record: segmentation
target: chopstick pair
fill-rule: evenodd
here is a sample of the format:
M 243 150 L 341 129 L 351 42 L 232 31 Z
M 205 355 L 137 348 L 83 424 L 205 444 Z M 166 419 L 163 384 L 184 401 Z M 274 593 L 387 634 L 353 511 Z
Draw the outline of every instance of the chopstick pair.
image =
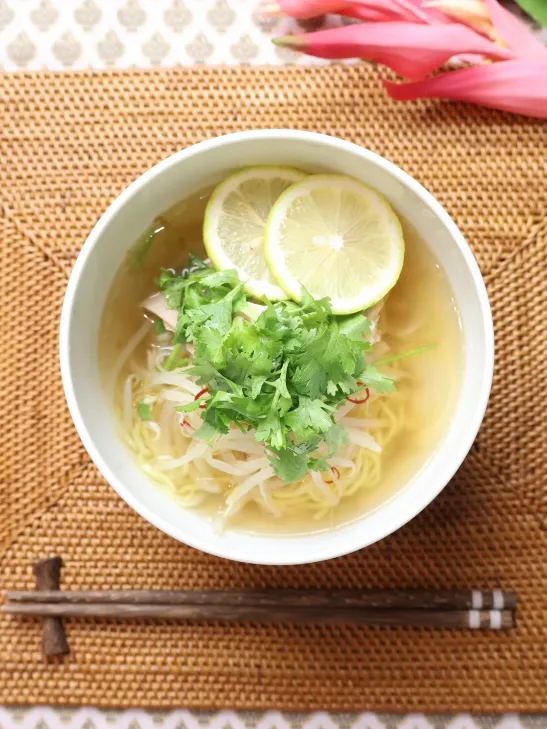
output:
M 45 617 L 43 649 L 46 655 L 67 651 L 59 631 L 63 631 L 60 617 L 136 618 L 211 621 L 239 621 L 312 624 L 318 623 L 463 629 L 509 629 L 515 626 L 516 595 L 498 590 L 219 590 L 212 591 L 158 590 L 65 591 L 59 589 L 60 557 L 34 564 L 38 590 L 32 591 L 9 591 L 3 612 L 11 615 Z M 50 570 L 54 561 L 58 581 L 39 579 L 42 570 Z M 46 640 L 46 628 L 51 636 Z

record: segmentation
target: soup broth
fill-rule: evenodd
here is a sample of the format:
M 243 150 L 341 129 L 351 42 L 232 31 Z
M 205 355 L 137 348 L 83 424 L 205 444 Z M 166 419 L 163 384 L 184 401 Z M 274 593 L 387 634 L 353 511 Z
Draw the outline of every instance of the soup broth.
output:
M 282 534 L 306 533 L 332 528 L 356 519 L 383 503 L 427 462 L 445 436 L 459 391 L 463 367 L 463 343 L 458 313 L 447 278 L 430 250 L 406 221 L 402 220 L 405 243 L 405 260 L 401 276 L 385 301 L 379 319 L 380 342 L 375 345 L 374 358 L 388 358 L 428 345 L 435 345 L 423 353 L 387 363 L 382 371 L 392 373 L 397 381 L 397 392 L 373 397 L 365 403 L 356 405 L 346 417 L 348 427 L 359 418 L 370 420 L 370 433 L 383 449 L 381 453 L 361 449 L 355 458 L 362 458 L 357 479 L 348 478 L 348 485 L 339 503 L 330 507 L 316 507 L 304 499 L 294 485 L 274 492 L 276 502 L 271 511 L 279 510 L 278 517 L 266 511 L 259 502 L 250 501 L 223 526 L 251 532 Z M 151 479 L 151 487 L 168 489 L 181 505 L 199 509 L 205 518 L 215 520 L 225 504 L 226 494 L 201 492 L 198 499 L 188 483 L 196 476 L 183 472 L 166 477 L 149 469 L 150 447 L 133 436 L 123 408 L 127 379 L 136 371 L 146 368 L 151 346 L 161 346 L 148 316 L 140 304 L 157 290 L 157 277 L 161 268 L 179 270 L 185 266 L 190 252 L 205 256 L 202 240 L 203 215 L 210 191 L 204 191 L 176 205 L 154 220 L 153 228 L 159 231 L 146 251 L 146 234 L 134 247 L 116 276 L 104 311 L 100 337 L 100 362 L 107 394 L 114 404 L 122 435 Z M 143 260 L 135 266 L 136 257 Z

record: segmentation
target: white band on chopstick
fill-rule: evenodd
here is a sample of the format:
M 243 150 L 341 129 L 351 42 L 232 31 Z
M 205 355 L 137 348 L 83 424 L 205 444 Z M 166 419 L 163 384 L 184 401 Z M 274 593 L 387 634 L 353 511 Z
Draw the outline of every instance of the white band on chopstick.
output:
M 502 615 L 501 611 L 497 610 L 489 610 L 490 624 L 490 628 L 496 630 L 501 629 L 502 623 Z
M 502 617 L 503 613 L 499 610 L 495 609 L 488 611 L 489 624 L 481 625 L 481 616 L 486 617 L 486 613 L 481 613 L 481 610 L 473 609 L 468 612 L 468 627 L 471 629 L 479 629 L 482 627 L 488 627 L 493 630 L 500 630 L 502 627 Z
M 480 611 L 475 609 L 469 611 L 469 629 L 480 629 Z
M 499 589 L 495 589 L 492 591 L 493 607 L 496 610 L 503 610 L 505 606 L 504 601 L 504 597 L 503 592 Z
M 483 594 L 481 590 L 472 590 L 472 608 L 475 610 L 481 610 L 483 606 Z

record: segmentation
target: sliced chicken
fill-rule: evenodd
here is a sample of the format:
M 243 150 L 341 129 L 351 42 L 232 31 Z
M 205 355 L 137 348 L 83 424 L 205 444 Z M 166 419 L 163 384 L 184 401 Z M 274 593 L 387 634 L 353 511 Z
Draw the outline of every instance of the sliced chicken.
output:
M 143 301 L 142 305 L 145 309 L 161 319 L 168 330 L 175 331 L 178 316 L 178 312 L 176 310 L 168 308 L 165 296 L 161 293 L 157 293 Z

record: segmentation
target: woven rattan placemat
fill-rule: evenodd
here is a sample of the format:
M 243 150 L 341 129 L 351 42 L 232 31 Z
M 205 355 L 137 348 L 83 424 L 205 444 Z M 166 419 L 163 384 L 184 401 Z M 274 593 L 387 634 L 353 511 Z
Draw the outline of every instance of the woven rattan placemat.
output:
M 0 360 L 2 382 L 0 474 L 3 494 L 0 515 L 2 587 L 32 587 L 30 561 L 57 552 L 65 558 L 64 585 L 74 588 L 291 587 L 501 587 L 519 592 L 519 628 L 509 634 L 365 628 L 152 623 L 81 620 L 67 623 L 72 653 L 62 664 L 41 659 L 39 623 L 1 619 L 0 703 L 26 703 L 300 709 L 367 709 L 405 711 L 547 711 L 547 522 L 546 409 L 547 124 L 470 107 L 429 103 L 399 106 L 384 96 L 375 73 L 362 66 L 295 69 L 184 69 L 150 72 L 1 75 Z M 487 282 L 495 315 L 497 354 L 495 383 L 484 427 L 464 466 L 434 504 L 400 531 L 365 551 L 328 563 L 297 567 L 271 568 L 230 563 L 194 551 L 165 536 L 132 512 L 101 479 L 79 442 L 65 406 L 57 364 L 57 331 L 62 298 L 71 266 L 91 226 L 116 194 L 149 166 L 192 142 L 225 132 L 268 126 L 317 130 L 352 140 L 392 159 L 429 188 L 454 216 L 474 249 Z

